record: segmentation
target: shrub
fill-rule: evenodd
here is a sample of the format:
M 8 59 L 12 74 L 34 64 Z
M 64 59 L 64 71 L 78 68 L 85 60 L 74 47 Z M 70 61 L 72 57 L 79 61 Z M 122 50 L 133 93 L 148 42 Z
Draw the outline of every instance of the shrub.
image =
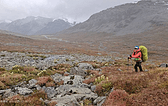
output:
M 126 102 L 129 95 L 123 90 L 116 90 L 112 92 L 111 92 L 108 97 L 104 104 L 102 105 L 105 106 L 126 106 Z
M 96 86 L 95 92 L 100 96 L 103 96 L 109 93 L 113 86 L 114 85 L 110 82 L 104 82 Z
M 136 95 L 132 95 L 128 97 L 130 98 L 127 99 L 127 105 L 130 106 L 167 106 L 168 100 L 168 90 L 166 89 L 155 89 L 149 88 L 151 89 L 147 89 L 140 93 Z
M 47 82 L 46 85 L 46 87 L 54 87 L 55 85 L 55 83 L 53 82 Z
M 59 82 L 56 82 L 56 84 L 60 86 L 60 85 L 64 85 L 64 81 L 63 80 Z
M 87 99 L 85 99 L 84 102 L 84 106 L 87 106 L 92 104 L 92 101 Z
M 23 67 L 19 66 L 20 65 L 16 65 L 12 67 L 12 70 L 21 70 L 19 71 L 23 70 Z
M 0 81 L 0 89 L 4 89 L 5 88 L 5 84 Z
M 5 68 L 1 68 L 0 66 L 0 71 L 5 71 Z
M 118 80 L 115 82 L 114 83 L 115 88 L 122 89 L 126 91 L 126 92 L 130 94 L 134 93 L 138 93 L 142 91 L 141 90 L 144 88 L 147 88 L 148 84 L 149 86 L 149 81 L 146 76 L 133 76 L 133 78 L 123 79 Z
M 95 78 L 91 78 L 91 79 L 84 80 L 83 83 L 89 84 L 94 82 L 95 80 Z
M 40 77 L 39 76 L 38 81 L 37 83 L 41 86 L 42 86 L 46 85 L 46 83 L 53 81 L 51 77 Z M 49 85 L 49 84 L 48 83 L 48 85 Z
M 41 71 L 36 75 L 39 76 L 45 76 L 47 73 L 47 71 L 45 70 Z
M 31 72 L 35 70 L 35 68 L 33 67 L 24 67 L 23 70 L 25 72 Z

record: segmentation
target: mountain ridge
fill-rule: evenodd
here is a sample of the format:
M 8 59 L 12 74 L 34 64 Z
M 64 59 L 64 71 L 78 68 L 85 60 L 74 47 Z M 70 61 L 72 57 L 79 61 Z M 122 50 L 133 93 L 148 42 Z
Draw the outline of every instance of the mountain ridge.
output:
M 38 16 L 39 17 L 30 16 L 22 19 L 20 19 L 16 20 L 9 23 L 5 23 L 5 22 L 0 23 L 0 28 L 1 30 L 5 30 L 13 32 L 18 33 L 25 35 L 43 34 L 50 34 L 55 33 L 59 31 L 61 31 L 68 28 L 72 26 L 72 24 L 64 20 L 59 19 L 46 18 Z M 44 29 L 48 27 L 55 27 L 57 28 L 52 28 L 51 33 L 46 32 L 44 31 L 49 29 Z M 51 25 L 52 22 L 54 25 L 55 26 L 48 26 Z M 59 28 L 59 30 L 55 29 L 58 28 Z M 61 28 L 58 26 L 62 26 Z M 43 31 L 43 32 L 41 31 L 42 29 Z M 61 20 L 61 22 L 59 21 Z M 54 24 L 55 22 L 56 24 Z
M 87 32 L 102 32 L 111 33 L 114 35 L 118 35 L 135 34 L 147 31 L 152 29 L 154 25 L 156 26 L 163 25 L 166 23 L 168 23 L 168 2 L 167 0 L 163 0 L 166 1 L 163 3 L 159 0 L 143 0 L 136 3 L 129 3 L 117 6 L 116 7 L 107 9 L 100 12 L 92 15 L 88 20 L 82 23 L 76 25 L 62 32 L 63 33 L 68 33 Z

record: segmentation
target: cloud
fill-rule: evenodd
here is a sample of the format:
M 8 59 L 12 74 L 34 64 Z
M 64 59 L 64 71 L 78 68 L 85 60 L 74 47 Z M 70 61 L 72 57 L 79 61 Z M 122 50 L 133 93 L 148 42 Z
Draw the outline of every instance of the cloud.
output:
M 76 21 L 78 22 L 87 20 L 91 15 L 98 12 L 108 8 L 113 7 L 117 5 L 123 4 L 127 2 L 132 2 L 135 0 L 0 0 L 0 13 L 1 15 L 0 20 L 8 19 L 9 20 L 15 20 L 21 18 L 23 18 L 29 16 L 40 16 L 52 18 L 68 18 L 68 20 L 72 21 Z

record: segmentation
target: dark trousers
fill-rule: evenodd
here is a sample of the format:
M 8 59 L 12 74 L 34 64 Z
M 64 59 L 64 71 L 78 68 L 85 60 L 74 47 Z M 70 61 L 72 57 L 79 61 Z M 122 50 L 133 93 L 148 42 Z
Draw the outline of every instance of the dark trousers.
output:
M 135 72 L 138 72 L 138 68 L 136 67 L 139 67 L 140 71 L 144 71 L 142 69 L 141 63 L 143 62 L 136 62 L 135 67 L 134 65 Z

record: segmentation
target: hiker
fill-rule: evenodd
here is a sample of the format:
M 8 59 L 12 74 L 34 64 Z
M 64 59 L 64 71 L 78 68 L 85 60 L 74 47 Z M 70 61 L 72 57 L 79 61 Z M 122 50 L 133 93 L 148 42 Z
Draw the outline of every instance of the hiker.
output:
M 135 58 L 134 61 L 135 59 L 136 63 L 134 67 L 136 73 L 137 71 L 138 73 L 138 68 L 136 67 L 139 67 L 141 73 L 143 71 L 142 68 L 141 64 L 142 62 L 141 56 L 142 58 L 141 49 L 140 50 L 139 46 L 135 46 L 134 49 L 134 51 L 132 55 L 131 54 L 129 58 L 128 56 L 128 59 Z

